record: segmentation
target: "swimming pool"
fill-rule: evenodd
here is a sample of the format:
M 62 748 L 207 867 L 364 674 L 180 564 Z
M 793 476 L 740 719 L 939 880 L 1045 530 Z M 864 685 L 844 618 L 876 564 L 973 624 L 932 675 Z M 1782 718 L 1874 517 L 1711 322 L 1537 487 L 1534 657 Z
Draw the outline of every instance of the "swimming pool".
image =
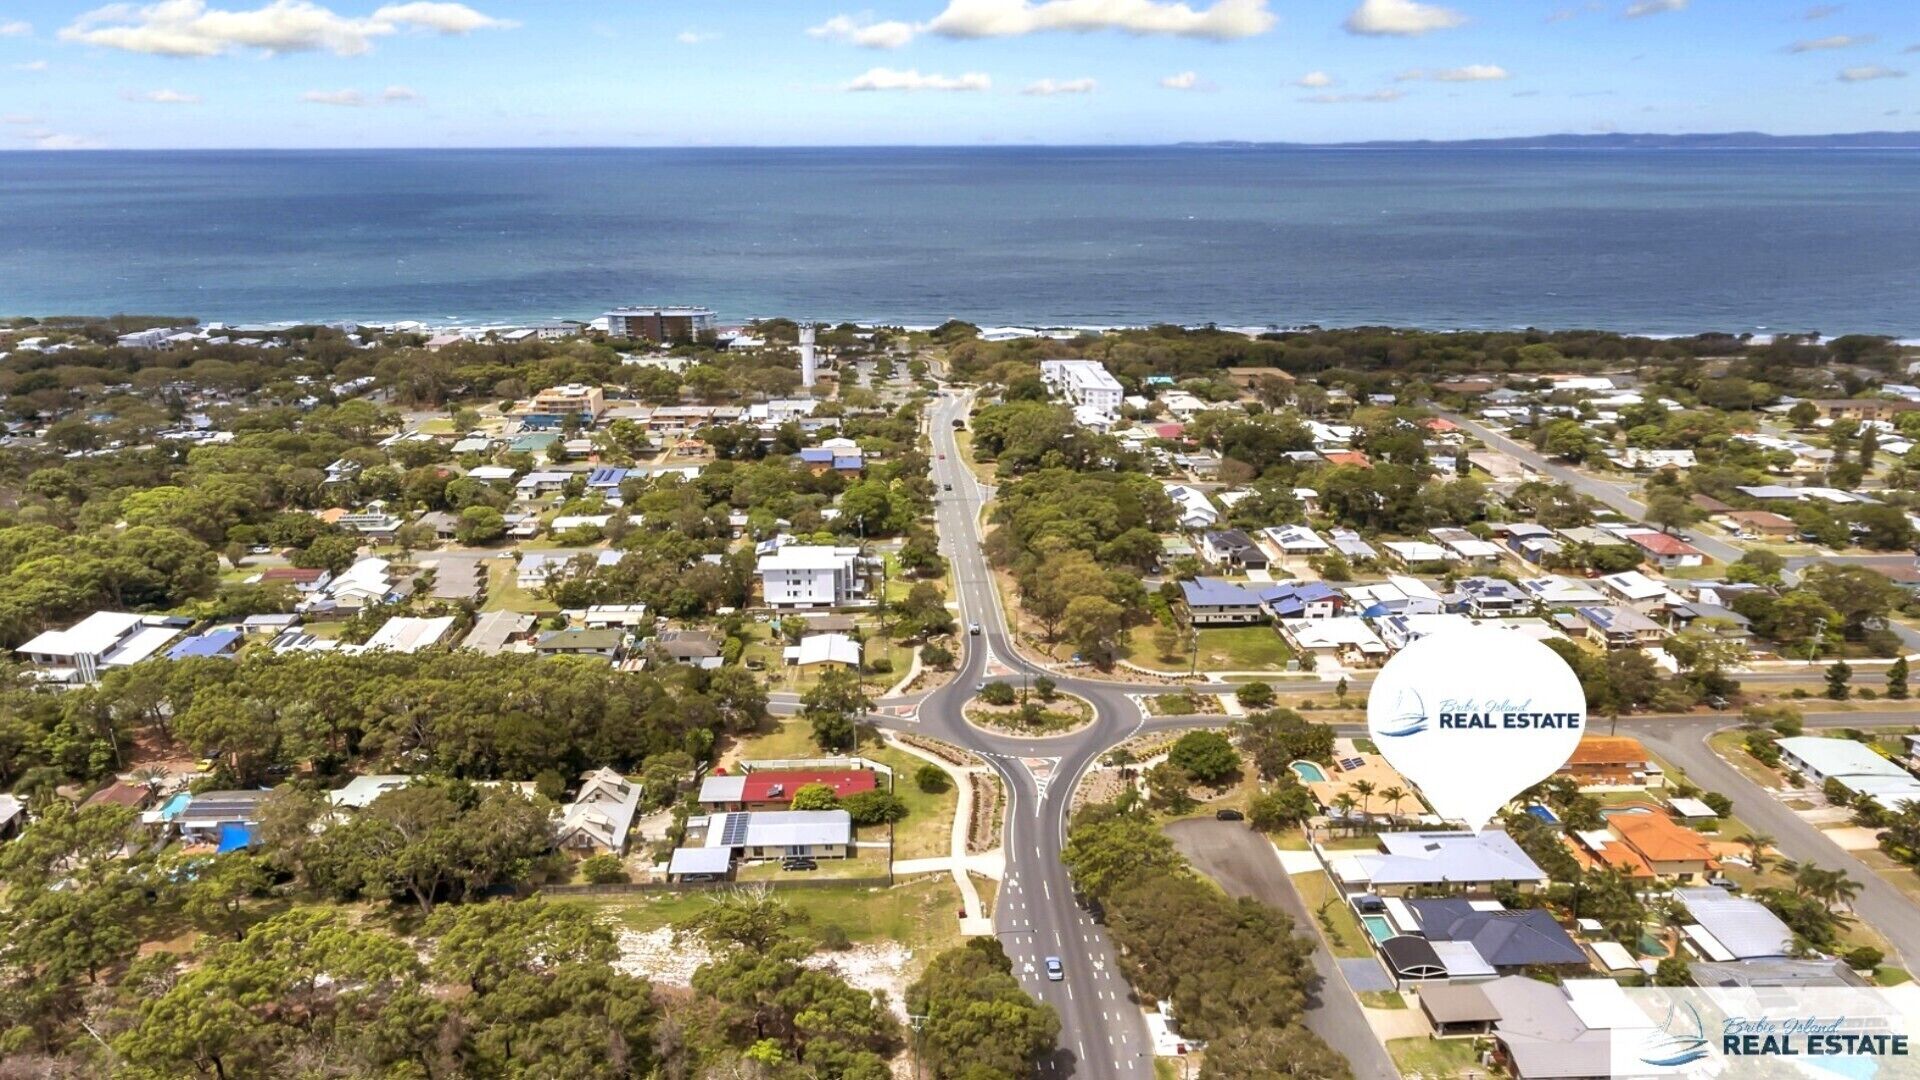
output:
M 191 793 L 182 792 L 171 797 L 161 807 L 160 814 L 163 821 L 170 822 L 188 807 L 192 799 Z
M 1377 915 L 1362 915 L 1361 919 L 1371 937 L 1377 942 L 1383 942 L 1396 935 L 1391 923 L 1385 916 Z
M 1303 782 L 1314 783 L 1325 782 L 1326 776 L 1321 767 L 1314 763 L 1306 761 L 1294 761 L 1289 766 Z

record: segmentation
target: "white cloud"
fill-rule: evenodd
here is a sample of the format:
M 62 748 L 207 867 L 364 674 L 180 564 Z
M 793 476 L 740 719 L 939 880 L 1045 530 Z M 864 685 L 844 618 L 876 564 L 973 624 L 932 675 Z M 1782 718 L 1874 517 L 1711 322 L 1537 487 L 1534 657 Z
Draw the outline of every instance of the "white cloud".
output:
M 34 60 L 13 65 L 14 70 L 33 73 L 49 71 L 50 64 L 44 60 Z
M 1482 64 L 1457 68 L 1433 70 L 1415 69 L 1403 72 L 1396 76 L 1396 81 L 1416 81 L 1427 80 L 1443 82 L 1469 82 L 1506 80 L 1510 74 L 1499 66 Z
M 1350 33 L 1373 36 L 1419 36 L 1430 32 L 1457 27 L 1468 21 L 1462 12 L 1436 4 L 1421 3 L 1416 0 L 1364 0 L 1349 16 L 1344 25 Z
M 847 84 L 844 89 L 851 91 L 984 91 L 991 88 L 991 78 L 986 74 L 974 72 L 953 76 L 934 73 L 923 74 L 916 69 L 900 70 L 876 66 Z
M 1833 35 L 1820 38 L 1797 41 L 1788 47 L 1788 52 L 1801 53 L 1845 48 L 1872 43 L 1877 39 L 1872 35 Z
M 1821 4 L 1808 8 L 1803 14 L 1803 18 L 1810 21 L 1824 19 L 1842 11 L 1844 6 L 1839 4 Z
M 512 27 L 515 23 L 489 17 L 461 3 L 418 2 L 386 5 L 364 18 L 344 16 L 307 0 L 275 0 L 260 8 L 233 11 L 209 8 L 205 0 L 162 0 L 142 7 L 120 2 L 86 12 L 58 33 L 62 40 L 139 53 L 178 57 L 208 57 L 251 47 L 272 54 L 321 50 L 344 56 L 367 53 L 375 39 L 410 30 L 459 35 L 482 29 Z
M 0 116 L 0 124 L 9 125 L 34 125 L 40 122 L 36 117 L 25 114 L 6 114 Z
M 1193 90 L 1201 87 L 1201 81 L 1196 72 L 1190 70 L 1161 78 L 1158 84 L 1165 89 L 1183 91 Z
M 416 102 L 421 100 L 421 95 L 411 87 L 396 84 L 387 86 L 381 93 L 381 99 L 383 103 L 394 104 Z
M 15 21 L 0 21 L 0 37 L 23 37 L 32 35 L 32 25 L 24 21 L 13 20 Z
M 1317 89 L 1332 86 L 1336 80 L 1325 72 L 1316 70 L 1308 73 L 1295 81 L 1294 85 L 1306 88 Z
M 863 47 L 881 49 L 894 49 L 902 47 L 912 41 L 921 27 L 898 20 L 874 21 L 870 14 L 859 16 L 838 15 L 817 26 L 808 29 L 805 34 L 818 39 L 844 41 Z
M 35 149 L 48 151 L 67 150 L 81 150 L 100 149 L 104 144 L 99 140 L 91 137 L 65 134 L 42 130 L 22 133 L 19 137 L 27 142 Z
M 1086 32 L 1112 29 L 1141 35 L 1164 35 L 1222 40 L 1245 38 L 1268 32 L 1277 22 L 1265 0 L 1218 0 L 1203 6 L 1159 0 L 949 0 L 948 6 L 924 28 L 944 36 L 960 38 L 1008 37 L 1046 31 Z
M 1308 103 L 1317 104 L 1386 103 L 1398 101 L 1405 96 L 1405 92 L 1395 89 L 1383 89 L 1364 93 L 1330 94 L 1315 95 L 1300 99 Z
M 199 95 L 183 92 L 168 88 L 164 88 L 143 92 L 129 92 L 123 95 L 124 100 L 157 104 L 176 105 L 196 105 L 201 103 L 202 99 Z
M 715 33 L 699 31 L 690 29 L 681 32 L 675 37 L 678 43 L 691 46 L 704 44 L 717 39 L 719 35 Z
M 340 107 L 363 107 L 367 102 L 361 91 L 350 89 L 334 91 L 306 91 L 300 97 L 301 102 Z
M 1838 77 L 1839 81 L 1851 83 L 1906 77 L 1907 72 L 1878 65 L 1847 67 L 1841 71 Z
M 1636 0 L 1624 10 L 1624 17 L 1631 19 L 1664 13 L 1684 11 L 1689 5 L 1690 0 Z
M 1050 96 L 1068 94 L 1091 94 L 1098 86 L 1094 78 L 1079 78 L 1067 80 L 1055 80 L 1051 78 L 1043 78 L 1028 85 L 1022 90 L 1023 94 L 1037 96 Z

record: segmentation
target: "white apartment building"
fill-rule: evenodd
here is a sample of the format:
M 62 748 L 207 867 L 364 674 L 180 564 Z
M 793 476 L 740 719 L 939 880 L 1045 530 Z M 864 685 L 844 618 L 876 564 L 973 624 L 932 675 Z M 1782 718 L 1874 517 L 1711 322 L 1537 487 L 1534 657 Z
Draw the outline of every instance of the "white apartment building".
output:
M 129 666 L 155 655 L 190 624 L 187 619 L 104 611 L 95 612 L 68 629 L 45 631 L 14 650 L 18 658 L 41 669 L 41 676 L 49 681 L 74 684 L 97 684 L 104 669 Z
M 778 608 L 805 608 L 841 606 L 858 601 L 865 594 L 865 582 L 858 548 L 802 545 L 788 545 L 760 557 L 756 569 L 762 581 L 765 604 Z
M 1118 411 L 1122 403 L 1123 391 L 1119 382 L 1099 362 L 1086 360 L 1045 360 L 1041 362 L 1041 377 L 1049 388 L 1075 405 L 1091 408 L 1110 415 Z

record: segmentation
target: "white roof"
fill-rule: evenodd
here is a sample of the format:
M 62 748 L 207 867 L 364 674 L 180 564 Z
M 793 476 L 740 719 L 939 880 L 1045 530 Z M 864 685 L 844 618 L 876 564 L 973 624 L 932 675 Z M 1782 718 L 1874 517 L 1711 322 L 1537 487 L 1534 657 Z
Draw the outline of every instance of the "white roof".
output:
M 1683 817 L 1690 818 L 1708 818 L 1718 816 L 1712 807 L 1697 798 L 1683 797 L 1674 797 L 1669 800 L 1671 808 Z
M 1636 971 L 1640 968 L 1632 955 L 1624 946 L 1612 941 L 1591 942 L 1590 947 L 1605 969 L 1609 971 Z
M 1284 627 L 1297 646 L 1304 649 L 1336 649 L 1346 647 L 1356 648 L 1365 653 L 1385 654 L 1389 649 L 1362 617 L 1343 616 L 1326 619 L 1303 619 L 1283 620 Z
M 1864 744 L 1845 738 L 1829 738 L 1817 736 L 1798 736 L 1778 740 L 1777 744 L 1783 753 L 1789 753 L 1825 777 L 1882 777 L 1904 780 L 1914 779 L 1902 767 L 1882 757 Z
M 786 647 L 784 651 L 785 658 L 802 666 L 826 662 L 842 663 L 851 666 L 858 666 L 861 661 L 861 644 L 847 635 L 839 633 L 815 634 L 802 639 L 799 644 Z
M 1629 599 L 1638 600 L 1654 599 L 1666 595 L 1667 588 L 1638 571 L 1628 571 L 1604 576 L 1598 580 L 1618 594 Z
M 1713 948 L 1704 948 L 1710 959 L 1723 960 L 1792 955 L 1793 935 L 1789 928 L 1761 903 L 1732 894 L 1717 887 L 1674 889 L 1674 895 L 1695 918 L 1697 925 L 1684 928 L 1689 936 L 1699 942 L 1703 933 L 1725 954 L 1718 956 Z
M 584 831 L 613 852 L 623 850 L 642 792 L 642 787 L 609 768 L 602 768 L 590 774 L 584 779 L 576 799 L 562 809 L 561 839 L 576 831 Z
M 97 654 L 109 648 L 131 629 L 144 621 L 138 614 L 111 612 L 95 612 L 67 630 L 47 630 L 19 647 L 20 652 L 57 655 Z
M 364 808 L 386 792 L 407 786 L 414 779 L 410 776 L 391 774 L 387 775 L 372 775 L 355 777 L 344 786 L 329 793 L 328 797 L 331 805 L 338 807 Z
M 365 652 L 382 651 L 412 653 L 433 646 L 450 630 L 455 620 L 452 616 L 428 618 L 397 616 L 388 620 L 360 649 Z
M 698 795 L 698 801 L 702 803 L 718 803 L 739 802 L 743 796 L 746 777 L 743 773 L 733 775 L 712 775 L 703 779 Z
M 482 481 L 509 480 L 516 474 L 516 470 L 510 467 L 489 465 L 477 467 L 471 470 L 466 474 L 471 478 Z
M 1534 597 L 1547 604 L 1575 604 L 1604 602 L 1605 596 L 1584 580 L 1556 575 L 1520 581 L 1521 588 Z
M 1646 1028 L 1652 1026 L 1645 1013 L 1630 1000 L 1621 985 L 1610 978 L 1572 978 L 1561 981 L 1575 1015 L 1590 1029 L 1617 1029 Z
M 708 847 L 732 846 L 722 844 L 729 819 L 745 816 L 748 824 L 737 845 L 751 847 L 772 847 L 844 845 L 851 841 L 851 821 L 848 811 L 835 809 L 824 811 L 762 811 L 712 815 L 705 842 Z
M 757 568 L 763 573 L 769 570 L 814 570 L 839 568 L 855 557 L 859 549 L 812 545 L 796 545 L 788 544 L 772 553 L 760 556 Z
M 1329 545 L 1311 529 L 1302 525 L 1283 525 L 1269 528 L 1263 531 L 1269 539 L 1283 550 L 1290 551 L 1326 551 Z
M 1449 561 L 1454 557 L 1447 549 L 1432 543 L 1421 541 L 1389 541 L 1380 545 L 1407 562 L 1426 562 Z
M 723 847 L 688 848 L 675 848 L 671 855 L 668 866 L 668 875 L 697 874 L 724 874 L 730 869 L 732 854 L 731 849 Z

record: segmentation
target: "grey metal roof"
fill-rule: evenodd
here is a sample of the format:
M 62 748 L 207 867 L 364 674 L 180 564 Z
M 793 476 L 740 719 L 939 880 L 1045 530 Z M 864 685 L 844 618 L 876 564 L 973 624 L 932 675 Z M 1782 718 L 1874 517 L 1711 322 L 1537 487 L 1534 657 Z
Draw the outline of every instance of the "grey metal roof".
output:
M 1683 903 L 1694 920 L 1737 959 L 1789 956 L 1793 949 L 1793 936 L 1787 925 L 1759 902 L 1733 895 L 1726 890 L 1714 887 L 1675 889 L 1674 896 Z
M 739 801 L 743 796 L 746 779 L 745 775 L 718 775 L 706 777 L 702 782 L 698 795 L 698 801 L 702 803 L 726 803 Z
M 764 811 L 714 815 L 708 829 L 706 845 L 710 847 L 721 846 L 733 819 L 745 817 L 746 827 L 737 843 L 750 847 L 816 846 L 843 845 L 851 841 L 851 824 L 849 812 L 843 810 L 821 811 Z
M 1469 942 L 1486 962 L 1496 967 L 1544 965 L 1587 964 L 1587 956 L 1547 911 L 1536 909 L 1497 911 L 1479 911 L 1462 899 L 1410 899 L 1406 903 L 1418 915 L 1424 935 L 1434 942 Z
M 668 875 L 693 874 L 724 874 L 731 868 L 732 850 L 726 847 L 711 847 L 689 848 L 677 848 L 672 852 L 668 867 Z
M 1451 832 L 1411 832 L 1382 834 L 1381 841 L 1385 855 L 1362 856 L 1373 884 L 1434 884 L 1449 882 L 1543 881 L 1546 875 L 1507 834 L 1493 829 L 1479 833 Z

